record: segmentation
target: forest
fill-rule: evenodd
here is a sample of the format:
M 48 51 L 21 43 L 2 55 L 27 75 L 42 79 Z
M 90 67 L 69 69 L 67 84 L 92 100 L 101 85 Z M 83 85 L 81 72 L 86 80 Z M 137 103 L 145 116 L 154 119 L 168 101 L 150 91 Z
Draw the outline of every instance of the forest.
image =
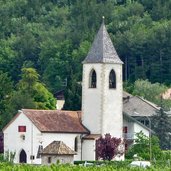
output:
M 169 87 L 171 84 L 171 0 L 76 0 L 0 0 L 0 124 L 0 130 L 16 113 L 18 109 L 25 108 L 48 109 L 55 109 L 56 101 L 53 95 L 58 91 L 64 89 L 66 101 L 64 108 L 72 110 L 79 110 L 81 105 L 81 96 L 82 62 L 88 52 L 94 38 L 102 22 L 102 16 L 105 16 L 105 24 L 118 54 L 124 63 L 123 69 L 124 81 L 132 85 L 138 79 L 148 80 L 151 83 L 158 83 Z

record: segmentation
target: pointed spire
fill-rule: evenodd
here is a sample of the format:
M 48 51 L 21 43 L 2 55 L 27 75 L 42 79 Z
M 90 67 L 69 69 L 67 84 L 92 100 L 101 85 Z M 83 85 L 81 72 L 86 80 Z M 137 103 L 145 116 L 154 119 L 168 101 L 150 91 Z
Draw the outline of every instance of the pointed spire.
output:
M 95 38 L 91 48 L 87 56 L 83 62 L 84 63 L 114 63 L 123 64 L 123 63 L 120 59 L 115 49 L 108 33 L 104 23 L 104 15 L 102 18 L 102 23 L 100 28 Z

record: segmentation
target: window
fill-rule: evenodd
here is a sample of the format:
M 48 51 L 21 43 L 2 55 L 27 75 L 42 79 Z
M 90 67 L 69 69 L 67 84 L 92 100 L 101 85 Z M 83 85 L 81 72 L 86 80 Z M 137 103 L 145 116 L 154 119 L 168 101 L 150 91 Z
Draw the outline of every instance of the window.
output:
M 96 73 L 94 69 L 92 71 L 91 69 L 90 76 L 90 82 L 89 87 L 92 88 L 96 88 L 96 81 L 97 83 Z
M 116 75 L 114 70 L 112 69 L 109 75 L 109 87 L 110 89 L 115 88 L 116 88 Z
M 124 126 L 123 129 L 123 133 L 127 133 L 128 131 L 127 126 Z
M 51 163 L 51 157 L 48 157 L 48 163 Z
M 43 150 L 43 145 L 39 145 L 39 146 L 36 158 L 40 158 L 41 156 L 41 154 Z
M 26 126 L 18 126 L 18 132 L 26 132 Z
M 77 153 L 78 149 L 78 138 L 76 136 L 75 140 L 75 144 L 74 149 Z
M 34 160 L 35 159 L 34 155 L 31 155 L 30 158 L 30 160 Z

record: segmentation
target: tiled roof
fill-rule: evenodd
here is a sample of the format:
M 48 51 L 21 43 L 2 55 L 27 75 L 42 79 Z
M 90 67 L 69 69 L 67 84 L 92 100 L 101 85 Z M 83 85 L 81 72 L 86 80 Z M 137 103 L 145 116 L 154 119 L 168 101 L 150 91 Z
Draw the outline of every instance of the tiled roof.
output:
M 84 63 L 112 63 L 123 64 L 123 63 L 120 59 L 114 47 L 109 35 L 103 22 L 95 38 L 91 48 L 87 56 L 83 62 Z
M 123 102 L 123 112 L 124 112 L 131 116 L 151 116 L 155 114 L 158 109 L 159 111 L 159 107 L 152 103 L 146 100 L 141 98 L 141 97 L 136 96 L 132 96 L 128 98 L 128 99 Z
M 49 144 L 49 145 L 44 148 L 41 154 L 45 154 L 56 155 L 54 154 L 61 155 L 73 155 L 77 153 L 74 151 L 69 147 L 61 141 L 53 141 L 53 142 Z
M 81 124 L 80 116 L 80 112 L 74 111 L 53 110 L 38 110 L 26 109 L 22 109 L 23 114 L 25 114 L 34 124 L 41 132 L 52 132 L 71 133 L 86 133 L 90 132 Z

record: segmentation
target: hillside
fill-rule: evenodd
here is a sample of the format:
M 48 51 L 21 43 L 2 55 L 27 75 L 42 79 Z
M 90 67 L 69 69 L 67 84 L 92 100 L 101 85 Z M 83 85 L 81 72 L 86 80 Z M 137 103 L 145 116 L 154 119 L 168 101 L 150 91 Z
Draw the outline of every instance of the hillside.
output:
M 170 85 L 171 81 L 171 0 L 88 0 L 84 1 L 80 0 L 0 0 L 0 78 L 5 81 L 0 83 L 1 92 L 0 93 L 0 103 L 1 121 L 5 118 L 4 125 L 10 119 L 9 112 L 15 113 L 10 104 L 15 102 L 18 93 L 11 103 L 11 97 L 14 96 L 14 91 L 19 91 L 18 85 L 22 78 L 22 68 L 34 68 L 40 76 L 39 81 L 53 94 L 59 90 L 65 88 L 66 80 L 69 85 L 67 89 L 73 89 L 66 96 L 71 101 L 71 97 L 81 99 L 77 95 L 80 91 L 80 87 L 73 88 L 76 83 L 81 81 L 82 61 L 88 52 L 89 48 L 96 33 L 102 21 L 102 16 L 105 15 L 105 22 L 116 49 L 120 57 L 124 63 L 124 79 L 133 82 L 138 79 L 148 79 L 152 82 L 158 82 Z M 27 105 L 15 105 L 15 109 L 22 107 L 27 107 Z M 68 108 L 72 109 L 71 102 L 68 102 Z M 80 106 L 80 103 L 73 108 L 78 109 Z M 30 101 L 34 98 L 35 102 L 35 97 L 29 97 Z M 50 104 L 47 108 L 54 108 Z M 36 99 L 39 102 L 41 96 Z

